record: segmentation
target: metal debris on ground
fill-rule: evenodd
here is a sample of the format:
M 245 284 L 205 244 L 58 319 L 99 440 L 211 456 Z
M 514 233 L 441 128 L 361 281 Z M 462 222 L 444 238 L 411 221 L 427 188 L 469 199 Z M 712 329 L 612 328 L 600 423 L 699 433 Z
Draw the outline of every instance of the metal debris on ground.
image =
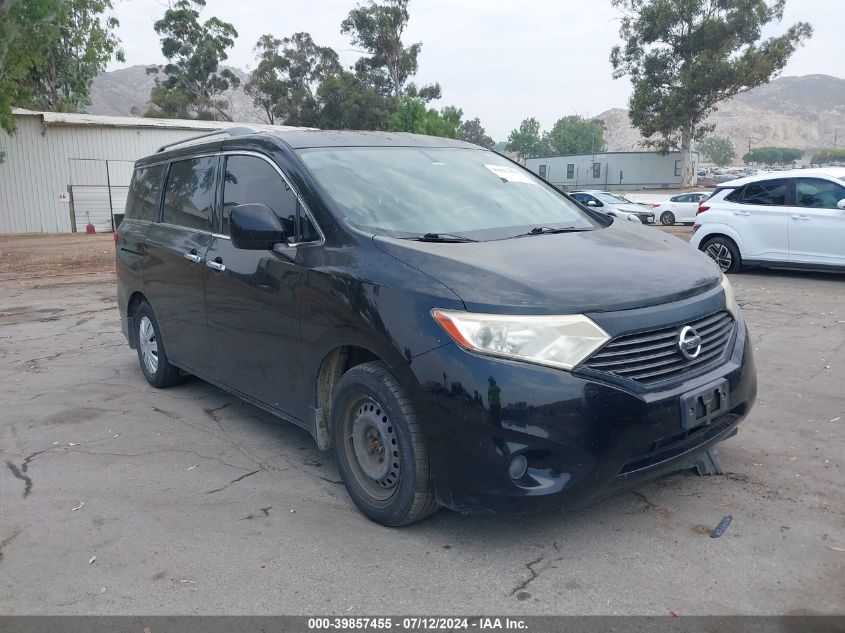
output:
M 725 531 L 728 527 L 732 521 L 732 516 L 728 515 L 723 518 L 722 520 L 710 534 L 711 538 L 719 538 Z

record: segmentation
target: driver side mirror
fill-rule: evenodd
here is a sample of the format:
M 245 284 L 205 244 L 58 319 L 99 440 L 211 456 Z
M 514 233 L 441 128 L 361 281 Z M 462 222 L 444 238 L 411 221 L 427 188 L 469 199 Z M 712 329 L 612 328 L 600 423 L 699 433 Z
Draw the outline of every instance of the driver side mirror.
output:
M 252 250 L 270 250 L 274 244 L 287 242 L 285 231 L 279 219 L 269 207 L 263 204 L 244 204 L 236 206 L 231 209 L 229 226 L 230 236 L 233 244 L 237 249 Z
M 597 202 L 594 200 L 589 200 L 585 202 L 586 205 L 592 207 L 597 207 L 599 206 Z
M 841 199 L 837 204 L 837 207 L 840 209 L 845 210 L 845 199 Z

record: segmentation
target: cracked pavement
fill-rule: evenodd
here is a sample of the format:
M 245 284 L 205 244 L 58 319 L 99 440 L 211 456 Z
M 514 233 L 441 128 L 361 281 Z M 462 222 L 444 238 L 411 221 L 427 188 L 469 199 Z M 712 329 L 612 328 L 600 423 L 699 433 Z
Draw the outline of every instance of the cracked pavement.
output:
M 307 433 L 196 379 L 161 392 L 148 386 L 120 332 L 111 273 L 0 281 L 0 614 L 479 614 L 550 614 L 843 613 L 845 590 L 845 433 L 845 278 L 781 272 L 737 275 L 732 278 L 752 331 L 760 379 L 759 402 L 738 435 L 719 447 L 727 476 L 672 475 L 578 512 L 506 516 L 464 516 L 445 510 L 418 525 L 392 531 L 369 522 L 357 512 L 339 481 L 331 453 L 319 453 Z M 709 531 L 730 513 L 734 521 L 720 539 L 710 539 Z

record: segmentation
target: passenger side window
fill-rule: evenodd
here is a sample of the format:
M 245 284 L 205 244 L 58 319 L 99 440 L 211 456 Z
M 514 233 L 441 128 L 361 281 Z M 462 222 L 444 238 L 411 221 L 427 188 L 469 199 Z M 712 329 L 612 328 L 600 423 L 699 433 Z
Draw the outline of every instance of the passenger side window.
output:
M 786 203 L 788 181 L 785 179 L 771 179 L 747 184 L 733 193 L 726 197 L 728 200 L 745 204 L 749 204 L 767 206 L 784 206 Z
M 252 156 L 239 156 L 235 155 L 226 157 L 224 185 L 222 231 L 224 235 L 229 235 L 229 219 L 232 207 L 244 204 L 259 203 L 268 206 L 279 218 L 290 241 L 295 242 L 319 241 L 319 234 L 309 216 L 302 211 L 296 195 L 272 165 L 263 159 Z
M 126 218 L 142 220 L 158 221 L 160 192 L 161 185 L 166 165 L 162 164 L 135 170 L 132 176 L 126 206 Z
M 212 211 L 214 196 L 216 157 L 206 157 L 193 159 L 171 162 L 165 190 L 164 205 L 162 222 L 204 231 L 212 231 Z
M 796 180 L 796 206 L 808 208 L 823 208 L 836 209 L 839 201 L 845 198 L 845 187 L 836 184 L 827 180 L 815 179 L 802 179 Z

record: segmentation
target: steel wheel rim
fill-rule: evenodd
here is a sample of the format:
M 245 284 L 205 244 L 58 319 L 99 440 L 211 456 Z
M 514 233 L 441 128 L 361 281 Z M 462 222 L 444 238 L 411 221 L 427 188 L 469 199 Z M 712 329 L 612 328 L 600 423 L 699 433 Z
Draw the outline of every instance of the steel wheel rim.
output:
M 156 375 L 159 364 L 158 345 L 154 327 L 151 321 L 147 316 L 142 316 L 139 326 L 139 346 L 141 353 L 143 363 L 147 371 L 151 375 Z
M 729 248 L 725 244 L 718 242 L 708 246 L 705 252 L 709 256 L 718 264 L 722 272 L 726 272 L 730 269 L 733 262 L 733 258 Z
M 384 408 L 376 401 L 369 397 L 359 399 L 350 406 L 346 417 L 345 450 L 350 467 L 357 482 L 369 496 L 378 501 L 385 501 L 391 498 L 397 489 L 401 474 L 401 454 L 396 430 Z

